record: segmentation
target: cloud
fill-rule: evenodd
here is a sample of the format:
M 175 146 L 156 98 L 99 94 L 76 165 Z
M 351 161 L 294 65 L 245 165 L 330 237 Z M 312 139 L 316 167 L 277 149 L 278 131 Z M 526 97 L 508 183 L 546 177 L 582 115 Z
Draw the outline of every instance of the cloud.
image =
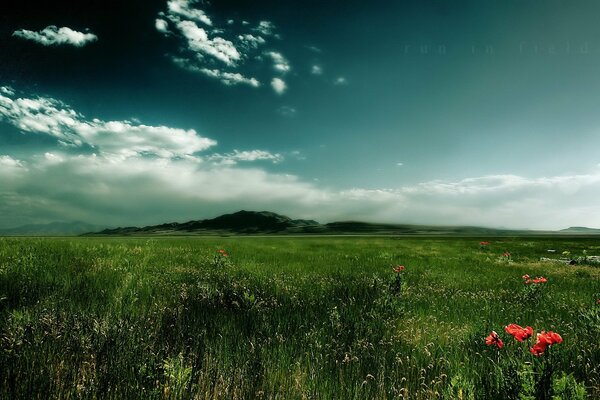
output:
M 89 43 L 96 41 L 98 38 L 95 34 L 79 32 L 67 27 L 58 28 L 55 26 L 49 26 L 41 31 L 37 32 L 24 29 L 18 30 L 13 33 L 13 36 L 36 42 L 45 46 L 58 45 L 71 45 L 77 47 L 82 47 Z
M 274 66 L 273 66 L 275 70 L 279 72 L 284 74 L 290 71 L 291 67 L 289 63 L 281 53 L 271 51 L 266 53 L 264 53 L 268 56 L 273 60 Z
M 271 153 L 267 151 L 261 150 L 242 151 L 234 150 L 234 152 L 223 155 L 219 154 L 211 155 L 208 159 L 219 164 L 234 165 L 240 162 L 269 161 L 275 164 L 282 162 L 284 158 L 280 153 Z
M 347 79 L 344 77 L 339 77 L 334 80 L 334 85 L 343 86 L 348 84 Z
M 163 19 L 157 18 L 155 21 L 155 27 L 157 30 L 158 31 L 165 34 L 170 32 L 168 28 L 168 22 Z
M 272 60 L 276 74 L 286 74 L 291 68 L 290 62 L 279 52 L 275 51 L 263 53 L 261 47 L 267 45 L 267 38 L 276 38 L 275 25 L 269 21 L 260 21 L 255 28 L 245 28 L 249 23 L 242 20 L 242 28 L 233 26 L 234 20 L 227 20 L 223 26 L 216 26 L 213 21 L 205 11 L 198 8 L 199 2 L 191 0 L 169 0 L 165 11 L 159 13 L 158 17 L 155 21 L 155 28 L 164 35 L 181 42 L 177 54 L 168 55 L 175 64 L 185 69 L 219 81 L 225 85 L 230 86 L 242 84 L 253 87 L 260 87 L 260 78 L 268 80 L 273 76 L 273 72 L 269 72 L 270 76 L 258 78 L 250 75 L 249 70 L 253 76 L 257 73 L 264 75 L 260 65 L 265 63 L 265 54 Z M 247 32 L 240 32 L 243 28 Z
M 2 167 L 2 169 L 9 168 L 20 168 L 24 167 L 22 161 L 13 158 L 7 155 L 4 155 L 0 156 L 0 167 Z
M 162 126 L 151 126 L 125 121 L 105 121 L 98 119 L 88 119 L 65 104 L 49 97 L 19 98 L 15 96 L 0 95 L 0 119 L 13 125 L 24 132 L 49 135 L 57 139 L 61 143 L 67 146 L 80 147 L 87 145 L 96 150 L 114 157 L 128 157 L 143 154 L 148 154 L 163 157 L 178 157 L 195 154 L 217 144 L 214 140 L 199 136 L 194 129 L 187 130 Z
M 208 26 L 212 26 L 213 24 L 211 20 L 204 11 L 191 7 L 199 2 L 198 1 L 192 0 L 169 0 L 167 3 L 167 7 L 171 15 L 176 15 L 192 20 L 200 22 Z
M 269 36 L 274 34 L 275 29 L 275 25 L 272 22 L 268 21 L 260 21 L 258 25 L 254 30 L 259 33 L 265 36 Z
M 319 65 L 312 65 L 311 70 L 311 74 L 316 75 L 322 75 L 323 71 L 321 66 Z
M 274 90 L 277 94 L 281 95 L 287 90 L 287 86 L 285 82 L 282 79 L 278 78 L 273 78 L 271 82 L 271 85 Z
M 228 72 L 217 69 L 202 68 L 188 62 L 189 60 L 178 58 L 174 58 L 173 61 L 178 65 L 188 70 L 201 73 L 211 78 L 217 79 L 227 86 L 233 86 L 241 84 L 248 85 L 254 87 L 260 87 L 260 82 L 254 78 L 248 78 L 240 74 L 241 73 Z
M 289 106 L 282 106 L 277 109 L 277 112 L 283 116 L 288 117 L 292 117 L 296 115 L 297 111 L 297 109 L 293 107 Z

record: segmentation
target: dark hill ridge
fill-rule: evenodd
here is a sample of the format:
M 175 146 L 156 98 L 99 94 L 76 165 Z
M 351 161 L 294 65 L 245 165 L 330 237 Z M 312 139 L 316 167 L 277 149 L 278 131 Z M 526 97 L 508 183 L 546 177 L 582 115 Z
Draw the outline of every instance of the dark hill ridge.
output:
M 259 233 L 284 233 L 300 232 L 308 228 L 321 226 L 318 222 L 311 220 L 293 220 L 289 217 L 266 211 L 256 212 L 243 210 L 232 214 L 227 214 L 211 219 L 190 221 L 183 223 L 170 223 L 140 228 L 130 227 L 125 228 L 107 229 L 97 233 L 103 235 L 126 234 L 157 234 L 180 233 L 195 233 L 226 232 L 246 234 Z
M 600 234 L 600 230 L 596 230 L 588 228 L 571 228 L 560 231 L 541 231 L 498 229 L 469 226 L 438 226 L 399 224 L 367 223 L 356 221 L 344 221 L 321 224 L 313 220 L 292 219 L 286 216 L 266 211 L 259 212 L 242 210 L 231 214 L 227 214 L 211 219 L 189 221 L 184 223 L 168 223 L 140 228 L 132 227 L 109 229 L 87 235 L 212 235 L 235 234 L 308 234 L 341 235 L 351 234 L 364 235 L 419 235 L 464 236 L 508 236 L 562 234 L 572 235 L 591 234 Z

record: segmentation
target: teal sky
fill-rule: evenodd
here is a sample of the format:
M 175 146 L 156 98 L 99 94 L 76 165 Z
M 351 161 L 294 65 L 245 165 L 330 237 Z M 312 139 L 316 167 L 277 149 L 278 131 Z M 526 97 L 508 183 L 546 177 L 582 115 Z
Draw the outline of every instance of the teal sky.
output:
M 349 1 L 255 2 L 174 0 L 126 1 L 40 2 L 12 5 L 0 20 L 0 227 L 56 221 L 82 221 L 113 226 L 146 224 L 204 218 L 241 209 L 267 210 L 324 221 L 351 219 L 396 223 L 459 224 L 523 228 L 557 229 L 575 225 L 600 226 L 600 210 L 595 199 L 600 195 L 600 44 L 600 3 L 593 1 L 522 0 L 456 1 Z

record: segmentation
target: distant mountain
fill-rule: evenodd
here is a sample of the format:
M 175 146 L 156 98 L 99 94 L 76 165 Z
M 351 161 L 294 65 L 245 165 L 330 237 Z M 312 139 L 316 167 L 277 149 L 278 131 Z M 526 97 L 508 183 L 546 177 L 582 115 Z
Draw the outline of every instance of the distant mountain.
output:
M 403 234 L 412 235 L 422 234 L 427 235 L 520 235 L 551 232 L 509 230 L 464 226 L 434 226 L 399 224 L 383 224 L 348 221 L 321 224 L 313 220 L 295 220 L 285 216 L 266 211 L 259 212 L 243 210 L 232 214 L 226 214 L 212 219 L 198 220 L 181 223 L 171 223 L 142 227 L 127 227 L 103 230 L 92 235 L 182 235 L 197 234 L 201 235 L 224 234 L 322 234 L 326 235 L 365 234 L 399 235 Z
M 77 221 L 75 222 L 54 222 L 46 224 L 30 224 L 12 228 L 4 229 L 0 229 L 0 236 L 64 236 L 72 236 L 79 235 L 90 232 L 95 232 L 103 228 L 99 226 Z
M 591 228 L 585 227 L 568 227 L 570 228 L 560 230 L 559 232 L 564 233 L 569 233 L 588 234 L 600 234 L 600 229 Z
M 195 234 L 228 233 L 246 234 L 269 233 L 300 233 L 309 232 L 313 229 L 319 230 L 321 226 L 319 223 L 313 220 L 294 220 L 289 217 L 266 211 L 256 212 L 243 210 L 232 214 L 226 214 L 212 219 L 198 220 L 181 223 L 168 223 L 159 225 L 149 226 L 141 228 L 133 227 L 106 229 L 97 233 L 101 235 L 124 235 L 147 234 L 182 234 L 191 233 Z

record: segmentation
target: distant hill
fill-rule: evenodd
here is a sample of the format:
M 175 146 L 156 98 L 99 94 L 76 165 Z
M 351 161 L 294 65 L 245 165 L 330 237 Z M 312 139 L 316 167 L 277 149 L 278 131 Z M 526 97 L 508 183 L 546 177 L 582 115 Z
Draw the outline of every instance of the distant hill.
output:
M 232 214 L 226 214 L 212 219 L 198 220 L 181 223 L 170 223 L 139 228 L 133 227 L 106 229 L 97 233 L 101 235 L 121 235 L 144 234 L 177 234 L 194 233 L 198 234 L 223 233 L 251 234 L 264 233 L 296 233 L 309 232 L 313 229 L 319 230 L 321 226 L 319 223 L 313 220 L 294 220 L 289 217 L 266 211 L 256 212 L 243 210 Z
M 64 236 L 71 236 L 80 235 L 85 233 L 98 231 L 104 227 L 102 227 L 78 221 L 74 222 L 54 222 L 46 224 L 30 224 L 12 228 L 4 229 L 0 229 L 0 236 Z
M 542 232 L 497 229 L 465 226 L 436 226 L 397 224 L 382 224 L 353 221 L 347 221 L 322 224 L 314 220 L 292 219 L 286 216 L 266 211 L 259 212 L 243 210 L 232 214 L 226 214 L 212 219 L 198 220 L 181 223 L 171 223 L 142 227 L 126 227 L 102 230 L 93 235 L 179 235 L 198 234 L 202 235 L 223 234 L 322 234 L 326 235 L 365 234 L 384 234 L 397 235 L 401 234 L 416 235 L 420 234 L 433 235 L 521 235 L 533 233 L 550 233 Z
M 584 234 L 600 234 L 600 229 L 591 228 L 585 227 L 568 227 L 570 228 L 560 230 L 559 232 L 563 233 Z

